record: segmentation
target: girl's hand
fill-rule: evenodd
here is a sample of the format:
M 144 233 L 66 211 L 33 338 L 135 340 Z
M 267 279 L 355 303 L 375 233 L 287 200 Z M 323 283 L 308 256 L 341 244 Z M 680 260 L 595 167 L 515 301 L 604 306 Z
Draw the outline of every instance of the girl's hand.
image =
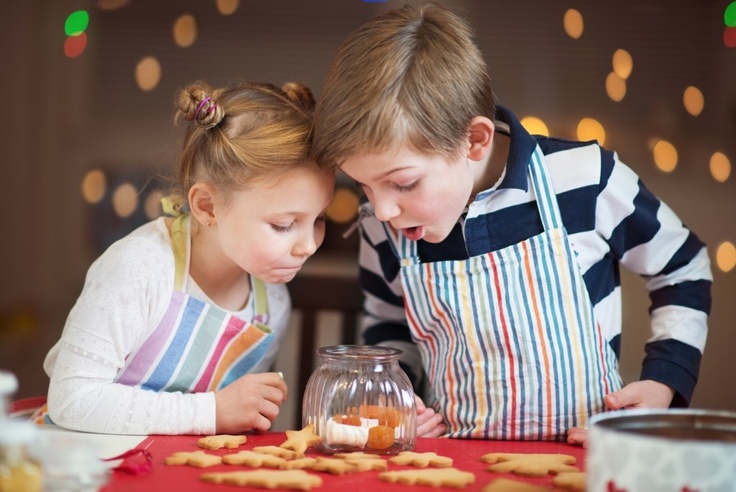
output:
M 417 416 L 417 437 L 439 437 L 446 433 L 447 429 L 442 419 L 442 417 L 431 408 L 426 407 L 422 400 L 417 396 L 415 394 L 415 401 Z
M 287 394 L 287 386 L 282 377 L 277 373 L 262 373 L 258 374 L 247 374 L 215 393 L 216 403 L 216 430 L 217 434 L 228 433 L 241 433 L 248 430 L 256 430 L 265 431 L 270 428 L 274 419 L 278 416 L 280 405 L 285 401 Z

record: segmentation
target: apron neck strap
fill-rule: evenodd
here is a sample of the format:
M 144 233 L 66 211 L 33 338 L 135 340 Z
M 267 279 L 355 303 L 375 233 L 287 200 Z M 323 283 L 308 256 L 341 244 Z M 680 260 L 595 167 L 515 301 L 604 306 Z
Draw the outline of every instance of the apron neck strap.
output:
M 176 217 L 172 223 L 171 228 L 171 245 L 174 256 L 175 264 L 175 271 L 174 290 L 181 292 L 185 292 L 188 275 L 190 256 L 190 237 L 189 232 L 190 222 L 188 213 L 184 213 Z

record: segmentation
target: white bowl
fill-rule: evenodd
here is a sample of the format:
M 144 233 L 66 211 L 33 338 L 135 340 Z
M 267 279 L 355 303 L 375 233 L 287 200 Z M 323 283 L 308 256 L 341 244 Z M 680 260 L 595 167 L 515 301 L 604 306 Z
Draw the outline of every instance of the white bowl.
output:
M 627 410 L 602 413 L 593 417 L 590 422 L 586 469 L 587 492 L 607 492 L 614 491 L 637 492 L 691 491 L 708 492 L 736 492 L 736 412 L 673 409 L 669 410 Z

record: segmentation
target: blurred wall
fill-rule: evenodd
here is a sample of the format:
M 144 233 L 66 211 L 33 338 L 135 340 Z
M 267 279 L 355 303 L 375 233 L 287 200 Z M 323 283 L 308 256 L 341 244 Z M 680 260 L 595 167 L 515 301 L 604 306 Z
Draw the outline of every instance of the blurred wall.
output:
M 1 132 L 4 186 L 0 198 L 5 217 L 0 250 L 0 366 L 17 372 L 21 382 L 20 397 L 45 393 L 47 380 L 40 366 L 46 352 L 58 338 L 66 316 L 81 289 L 86 270 L 98 253 L 100 232 L 80 194 L 81 179 L 90 168 L 103 168 L 118 176 L 146 176 L 171 171 L 182 129 L 172 126 L 174 94 L 185 83 L 202 78 L 218 84 L 239 79 L 266 80 L 278 83 L 296 79 L 311 86 L 318 97 L 323 74 L 343 37 L 369 18 L 402 2 L 363 2 L 359 0 L 242 0 L 233 15 L 218 14 L 215 0 L 178 0 L 117 1 L 122 7 L 108 11 L 99 7 L 116 3 L 102 0 L 12 0 L 4 4 L 6 20 L 1 36 L 3 57 Z M 595 117 L 607 130 L 606 146 L 615 150 L 708 245 L 712 259 L 721 241 L 736 243 L 734 176 L 719 184 L 708 172 L 710 154 L 720 150 L 736 164 L 736 50 L 723 45 L 725 1 L 607 0 L 598 2 L 531 0 L 505 2 L 444 0 L 445 4 L 472 22 L 490 66 L 496 96 L 520 116 L 534 115 L 546 121 L 552 135 L 574 139 L 577 122 L 584 117 Z M 714 266 L 714 300 L 709 337 L 694 406 L 736 410 L 736 392 L 721 380 L 734 369 L 736 302 L 736 271 L 721 272 Z M 624 274 L 624 350 L 621 369 L 626 380 L 636 379 L 648 331 L 647 296 L 640 278 Z M 616 103 L 603 90 L 614 50 L 627 49 L 635 64 L 624 100 Z M 79 58 L 64 57 L 64 20 L 78 8 L 89 11 L 88 46 Z M 650 147 L 653 137 L 673 142 L 679 153 L 678 167 L 665 174 L 654 167 Z M 134 79 L 135 65 L 145 56 L 155 56 L 161 67 L 161 80 L 151 92 L 140 91 Z M 172 26 L 180 15 L 190 13 L 197 21 L 197 39 L 190 47 L 180 48 L 172 41 Z M 689 85 L 697 86 L 705 96 L 705 110 L 696 118 L 682 108 L 682 92 Z M 582 13 L 586 27 L 580 39 L 571 39 L 562 28 L 562 18 L 569 7 Z

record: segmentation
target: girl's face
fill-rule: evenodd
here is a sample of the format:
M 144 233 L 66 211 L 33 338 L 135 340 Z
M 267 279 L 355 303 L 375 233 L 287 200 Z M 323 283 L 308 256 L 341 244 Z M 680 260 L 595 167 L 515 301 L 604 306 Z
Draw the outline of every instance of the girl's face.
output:
M 342 171 L 359 183 L 374 207 L 376 216 L 380 221 L 389 222 L 391 226 L 411 240 L 423 239 L 431 243 L 439 243 L 447 237 L 467 205 L 473 188 L 474 178 L 466 158 L 462 156 L 452 161 L 441 156 L 424 154 L 401 147 L 398 151 L 359 155 L 347 159 L 341 166 Z
M 283 283 L 292 280 L 304 263 L 322 244 L 325 234 L 325 210 L 333 198 L 335 179 L 334 173 L 322 171 L 314 163 L 286 172 L 273 179 L 259 180 L 244 190 L 235 192 L 231 197 L 226 207 L 217 214 L 217 232 L 223 254 L 241 269 L 268 283 Z

